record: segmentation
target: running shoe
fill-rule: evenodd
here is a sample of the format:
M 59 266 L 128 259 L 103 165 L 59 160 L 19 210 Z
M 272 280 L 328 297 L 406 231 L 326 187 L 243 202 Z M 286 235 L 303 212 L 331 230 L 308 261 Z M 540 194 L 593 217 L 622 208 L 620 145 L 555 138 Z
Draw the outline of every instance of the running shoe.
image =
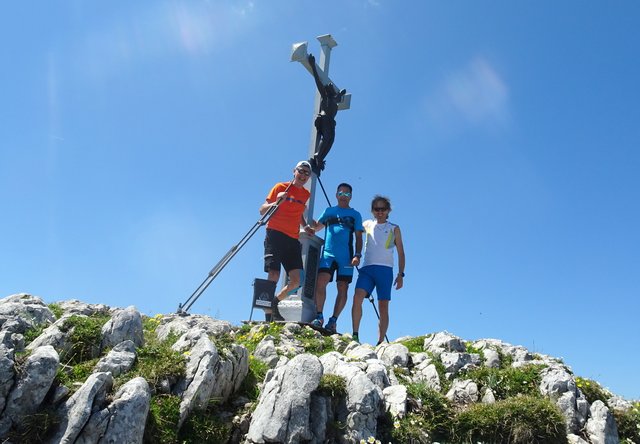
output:
M 333 334 L 336 334 L 337 332 L 337 320 L 336 318 L 332 316 L 327 323 L 324 328 L 329 331 Z

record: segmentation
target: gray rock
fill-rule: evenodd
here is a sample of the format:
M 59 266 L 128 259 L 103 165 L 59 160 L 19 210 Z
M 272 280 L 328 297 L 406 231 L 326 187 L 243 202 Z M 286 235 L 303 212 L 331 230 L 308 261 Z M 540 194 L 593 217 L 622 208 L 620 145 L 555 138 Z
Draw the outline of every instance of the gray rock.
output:
M 178 427 L 181 427 L 188 416 L 194 409 L 199 410 L 205 409 L 211 396 L 215 382 L 214 377 L 214 369 L 218 365 L 220 358 L 217 350 L 215 346 L 205 334 L 197 342 L 188 354 L 187 363 L 186 376 L 179 382 L 176 389 L 176 393 L 182 397 L 180 408 L 180 417 Z
M 381 360 L 377 359 L 370 359 L 366 361 L 366 367 L 365 372 L 370 381 L 372 382 L 382 390 L 391 385 L 388 374 L 386 368 L 384 364 Z
M 275 370 L 273 376 L 265 386 L 261 394 L 259 402 L 253 414 L 247 437 L 248 442 L 255 443 L 273 442 L 294 443 L 311 440 L 313 436 L 310 430 L 310 406 L 311 394 L 318 386 L 322 373 L 322 365 L 317 357 L 307 354 L 303 354 L 294 357 L 288 364 Z
M 388 366 L 395 366 L 405 368 L 408 366 L 410 360 L 408 348 L 404 345 L 399 343 L 392 343 L 390 344 L 382 344 L 378 346 L 376 352 L 379 358 Z
M 22 416 L 31 414 L 37 411 L 51 387 L 56 374 L 59 363 L 59 355 L 52 346 L 44 346 L 35 350 L 27 359 L 18 375 L 14 385 L 6 397 L 5 407 L 0 418 L 0 436 L 4 436 L 13 423 L 20 420 Z
M 99 372 L 91 374 L 84 383 L 61 407 L 58 411 L 61 421 L 52 437 L 48 442 L 51 444 L 70 444 L 74 443 L 89 420 L 91 415 L 94 410 L 101 410 L 106 403 L 106 397 L 113 384 L 113 378 L 110 373 Z
M 24 350 L 24 337 L 22 334 L 13 332 L 8 330 L 2 330 L 0 333 L 0 346 L 4 346 L 8 349 L 14 349 L 19 352 Z
M 264 337 L 262 341 L 258 344 L 253 354 L 255 358 L 265 363 L 271 368 L 275 368 L 277 363 L 278 363 L 279 357 L 276 350 L 274 339 L 272 336 L 269 335 Z
M 14 348 L 8 348 L 4 345 L 0 345 L 0 414 L 4 410 L 6 403 L 6 399 L 14 383 L 14 378 L 15 374 L 14 367 L 15 363 Z
M 348 411 L 346 419 L 346 427 L 344 439 L 350 442 L 358 442 L 362 439 L 366 439 L 372 436 L 376 436 L 377 424 L 377 419 L 383 411 L 384 406 L 382 390 L 368 378 L 365 372 L 355 363 L 344 361 L 345 357 L 337 352 L 332 352 L 324 355 L 320 358 L 325 374 L 333 374 L 343 377 L 347 383 L 346 388 L 347 393 L 346 400 L 346 407 Z
M 128 443 L 137 444 L 142 443 L 147 415 L 149 410 L 151 394 L 148 384 L 144 378 L 137 377 L 124 384 L 116 393 L 112 402 L 105 408 L 92 414 L 89 421 L 76 442 L 79 444 L 84 443 L 108 443 L 113 444 Z
M 407 388 L 403 385 L 395 385 L 387 387 L 383 391 L 383 396 L 386 408 L 394 418 L 402 418 L 406 415 L 407 401 Z
M 492 389 L 488 388 L 487 388 L 484 393 L 482 397 L 481 402 L 484 404 L 492 404 L 496 402 L 495 396 Z
M 102 338 L 101 349 L 113 347 L 122 342 L 130 339 L 136 347 L 142 347 L 144 343 L 142 320 L 141 314 L 134 306 L 130 306 L 125 309 L 117 310 L 110 320 L 105 323 L 102 328 Z
M 55 321 L 55 317 L 51 311 L 40 297 L 23 293 L 16 294 L 0 299 L 0 316 L 18 317 L 32 326 L 38 326 L 44 324 L 50 324 Z
M 214 336 L 218 336 L 232 332 L 232 325 L 227 321 L 215 320 L 208 316 L 192 314 L 184 316 L 184 315 L 173 314 L 163 317 L 160 324 L 156 329 L 156 334 L 160 340 L 166 339 L 171 332 L 179 336 L 192 330 L 203 329 L 209 335 Z M 269 328 L 265 324 L 262 328 Z
M 310 430 L 313 436 L 311 440 L 312 443 L 323 443 L 327 442 L 327 426 L 333 417 L 333 414 L 330 397 L 319 395 L 314 393 L 311 397 L 310 414 Z
M 588 442 L 583 439 L 579 436 L 574 434 L 568 434 L 567 436 L 567 440 L 568 444 L 589 444 Z
M 440 378 L 435 365 L 430 359 L 422 362 L 416 367 L 414 369 L 414 380 L 417 382 L 423 382 L 427 384 L 427 386 L 437 391 L 441 390 Z
M 31 343 L 26 346 L 27 350 L 33 350 L 45 345 L 49 345 L 55 348 L 59 355 L 63 363 L 70 359 L 69 353 L 73 353 L 73 344 L 70 338 L 75 330 L 75 327 L 68 327 L 68 321 L 72 316 L 81 317 L 87 317 L 83 315 L 76 315 L 66 314 L 49 326 L 35 339 Z M 90 352 L 90 358 L 98 357 L 100 350 L 97 344 Z
M 130 340 L 126 340 L 117 345 L 104 357 L 99 360 L 94 369 L 97 372 L 111 372 L 112 376 L 116 377 L 129 371 L 133 366 L 137 357 L 135 344 Z
M 345 356 L 350 359 L 357 361 L 364 361 L 370 359 L 378 359 L 378 355 L 376 353 L 371 347 L 370 345 L 363 344 L 352 347 L 345 349 Z
M 617 444 L 619 441 L 618 430 L 613 416 L 605 404 L 601 400 L 597 400 L 590 406 L 590 417 L 587 422 L 586 427 L 586 431 L 591 444 Z
M 440 357 L 441 361 L 445 368 L 445 372 L 454 375 L 458 373 L 458 371 L 472 363 L 473 361 L 472 355 L 468 353 L 446 352 L 441 352 Z
M 491 368 L 500 368 L 501 362 L 500 357 L 498 352 L 489 348 L 483 349 L 483 354 L 485 359 L 484 366 Z
M 424 350 L 428 351 L 438 356 L 443 352 L 465 352 L 466 348 L 461 339 L 447 332 L 439 332 L 434 335 L 426 337 L 423 346 Z
M 475 382 L 471 380 L 454 380 L 450 389 L 445 397 L 455 404 L 461 405 L 465 405 L 477 402 L 478 400 L 478 388 Z
M 68 315 L 78 314 L 86 316 L 101 315 L 108 315 L 112 312 L 109 306 L 102 304 L 90 304 L 77 300 L 73 299 L 64 301 L 57 302 L 57 305 L 62 309 L 64 314 L 70 314 Z
M 249 352 L 244 346 L 237 344 L 232 344 L 229 349 L 224 349 L 220 352 L 220 358 L 218 366 L 214 370 L 214 378 L 215 384 L 211 396 L 218 399 L 225 401 L 240 388 L 244 379 L 247 375 L 249 370 Z
M 556 365 L 545 369 L 541 372 L 541 381 L 539 386 L 539 390 L 542 395 L 550 398 L 560 409 L 565 417 L 567 425 L 568 432 L 576 434 L 584 427 L 588 412 L 588 403 L 582 393 L 578 390 L 574 379 L 567 369 L 560 365 Z

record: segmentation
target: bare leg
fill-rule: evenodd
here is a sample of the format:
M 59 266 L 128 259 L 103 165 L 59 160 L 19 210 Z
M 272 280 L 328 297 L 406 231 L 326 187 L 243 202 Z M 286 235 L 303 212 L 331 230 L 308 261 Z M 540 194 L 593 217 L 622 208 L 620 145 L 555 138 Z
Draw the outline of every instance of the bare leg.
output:
M 279 301 L 281 301 L 287 296 L 288 292 L 295 289 L 299 287 L 300 283 L 300 269 L 296 269 L 294 270 L 290 270 L 288 274 L 289 280 L 287 284 L 281 290 L 276 296 Z
M 380 317 L 379 324 L 379 335 L 378 342 L 381 343 L 385 338 L 389 323 L 389 300 L 379 300 L 378 305 Z
M 336 301 L 334 306 L 333 315 L 334 318 L 338 318 L 345 306 L 347 301 L 348 283 L 344 281 L 337 281 L 337 296 Z
M 267 278 L 269 281 L 276 282 L 279 280 L 280 275 L 280 271 L 279 269 L 277 270 L 270 269 L 268 273 L 268 277 Z
M 362 289 L 357 288 L 355 292 L 354 299 L 352 307 L 352 326 L 354 332 L 358 332 L 360 323 L 362 316 L 362 303 L 366 295 L 366 291 Z
M 317 312 L 323 312 L 324 305 L 326 300 L 326 289 L 329 282 L 331 278 L 331 274 L 323 272 L 319 272 L 317 276 L 316 290 L 315 294 L 315 298 L 316 308 Z

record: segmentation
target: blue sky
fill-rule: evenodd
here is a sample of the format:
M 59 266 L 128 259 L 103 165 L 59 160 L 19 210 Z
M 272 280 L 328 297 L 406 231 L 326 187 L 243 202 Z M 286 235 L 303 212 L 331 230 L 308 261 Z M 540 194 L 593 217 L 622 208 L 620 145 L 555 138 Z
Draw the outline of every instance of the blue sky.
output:
M 259 218 L 258 209 L 274 182 L 288 180 L 295 161 L 307 157 L 315 90 L 311 76 L 289 57 L 292 43 L 308 40 L 310 52 L 319 55 L 318 35 L 331 33 L 339 44 L 332 52 L 330 76 L 352 94 L 352 109 L 339 112 L 336 141 L 321 179 L 331 192 L 343 180 L 354 185 L 352 205 L 366 216 L 372 195 L 388 194 L 394 206 L 390 219 L 402 227 L 407 255 L 405 288 L 393 294 L 389 338 L 447 330 L 468 340 L 492 337 L 562 358 L 580 376 L 592 378 L 626 398 L 640 398 L 639 358 L 640 236 L 640 150 L 640 65 L 638 58 L 640 4 L 629 0 L 614 2 L 459 2 L 354 0 L 315 2 L 310 0 L 75 2 L 11 2 L 0 16 L 0 203 L 0 297 L 26 291 L 50 302 L 73 298 L 116 306 L 136 305 L 144 314 L 171 313 L 188 297 L 212 267 Z M 223 272 L 191 310 L 239 323 L 249 317 L 253 278 L 263 277 L 261 229 Z M 375 342 L 375 313 L 365 304 L 361 338 Z M 339 321 L 339 331 L 351 331 L 348 308 Z M 319 193 L 316 200 L 318 211 L 327 203 Z

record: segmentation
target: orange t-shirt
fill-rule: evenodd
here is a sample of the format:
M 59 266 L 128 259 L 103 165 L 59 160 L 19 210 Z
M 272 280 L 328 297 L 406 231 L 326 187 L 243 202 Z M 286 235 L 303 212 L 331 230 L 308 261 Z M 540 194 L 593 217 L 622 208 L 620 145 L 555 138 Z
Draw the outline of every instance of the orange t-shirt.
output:
M 310 192 L 304 187 L 299 188 L 293 185 L 287 190 L 287 196 L 282 202 L 267 223 L 267 228 L 276 230 L 281 232 L 292 238 L 298 239 L 300 230 L 301 218 L 306 207 L 306 203 L 310 196 Z M 286 189 L 289 183 L 277 183 L 271 190 L 266 199 L 268 203 L 276 202 L 278 194 Z

